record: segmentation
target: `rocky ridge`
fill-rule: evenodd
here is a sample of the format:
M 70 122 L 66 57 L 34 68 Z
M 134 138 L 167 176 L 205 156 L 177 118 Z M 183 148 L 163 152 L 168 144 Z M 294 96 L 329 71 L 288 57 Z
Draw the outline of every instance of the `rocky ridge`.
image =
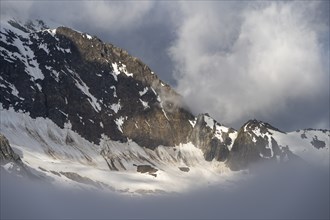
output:
M 2 112 L 12 109 L 16 112 L 28 113 L 31 118 L 41 118 L 49 119 L 62 129 L 69 129 L 76 132 L 89 142 L 99 145 L 104 138 L 125 143 L 133 142 L 144 148 L 152 151 L 146 155 L 155 159 L 159 147 L 163 146 L 172 148 L 181 144 L 191 143 L 202 151 L 205 160 L 225 162 L 231 169 L 238 170 L 247 168 L 256 161 L 283 161 L 292 153 L 287 146 L 279 141 L 286 134 L 266 123 L 255 120 L 249 121 L 238 130 L 221 125 L 207 114 L 202 114 L 195 116 L 190 112 L 180 95 L 164 82 L 160 80 L 154 72 L 138 58 L 131 56 L 128 52 L 108 43 L 102 42 L 99 38 L 64 27 L 50 29 L 42 21 L 23 23 L 13 20 L 1 23 L 0 89 Z M 121 163 L 122 158 L 116 156 L 111 146 L 102 149 L 101 153 L 111 170 L 127 169 Z M 312 141 L 306 135 L 310 131 L 306 131 L 300 135 L 302 140 L 306 139 L 315 149 L 328 149 L 329 143 L 315 135 Z M 148 158 L 134 155 L 141 162 L 140 166 L 153 166 L 153 162 Z M 67 135 L 64 143 L 68 146 L 76 146 L 75 139 Z M 329 137 L 330 131 L 319 131 Z M 178 153 L 177 158 L 185 158 Z

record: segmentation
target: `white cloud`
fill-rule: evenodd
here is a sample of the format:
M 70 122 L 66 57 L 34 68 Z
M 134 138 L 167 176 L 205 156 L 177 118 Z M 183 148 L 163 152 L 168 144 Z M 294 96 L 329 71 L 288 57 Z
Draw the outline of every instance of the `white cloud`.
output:
M 208 112 L 222 122 L 231 124 L 254 117 L 262 118 L 266 115 L 270 116 L 284 111 L 291 100 L 304 99 L 306 104 L 310 103 L 327 90 L 328 84 L 328 70 L 322 57 L 324 50 L 319 41 L 321 35 L 329 32 L 324 23 L 316 23 L 317 10 L 319 6 L 317 2 L 307 3 L 286 2 L 255 3 L 239 8 L 233 4 L 221 4 L 217 3 L 201 4 L 190 3 L 181 5 L 183 17 L 177 31 L 177 39 L 169 51 L 176 65 L 178 84 L 177 89 L 186 98 L 188 103 L 195 112 Z
M 148 1 L 138 2 L 128 2 L 106 1 L 84 1 L 82 8 L 87 14 L 83 16 L 78 16 L 80 21 L 83 17 L 89 24 L 91 24 L 97 28 L 100 28 L 106 30 L 117 31 L 115 30 L 131 29 L 139 26 L 144 19 L 145 16 L 153 6 L 153 2 Z
M 105 31 L 114 31 L 131 30 L 138 27 L 145 20 L 145 16 L 149 13 L 155 3 L 150 1 L 135 2 L 103 1 L 42 1 L 24 1 L 17 3 L 17 1 L 6 1 L 1 3 L 1 17 L 16 17 L 23 20 L 28 19 L 42 19 L 48 21 L 55 21 L 58 23 L 72 27 L 85 27 L 83 28 Z
M 4 19 L 12 18 L 14 16 L 18 16 L 22 18 L 27 18 L 29 13 L 29 11 L 34 2 L 30 1 L 23 1 L 19 2 L 15 1 L 1 1 L 0 4 L 0 12 L 1 20 Z

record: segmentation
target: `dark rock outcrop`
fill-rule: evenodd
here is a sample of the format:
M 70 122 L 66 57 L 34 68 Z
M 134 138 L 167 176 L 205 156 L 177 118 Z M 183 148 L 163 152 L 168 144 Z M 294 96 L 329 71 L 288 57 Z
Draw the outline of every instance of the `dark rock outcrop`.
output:
M 320 148 L 324 148 L 326 145 L 324 141 L 318 140 L 318 137 L 316 136 L 314 136 L 312 141 L 311 142 L 311 143 L 315 148 L 320 149 Z
M 37 176 L 30 171 L 30 169 L 25 166 L 21 159 L 19 155 L 14 152 L 10 145 L 8 140 L 5 136 L 0 133 L 0 162 L 1 170 L 5 170 L 4 166 L 9 165 L 7 168 L 7 172 L 8 172 L 21 176 L 25 176 L 31 178 L 38 178 Z
M 194 145 L 202 149 L 204 154 L 204 158 L 208 161 L 212 161 L 214 159 L 218 161 L 225 161 L 229 155 L 229 151 L 228 147 L 233 141 L 229 136 L 230 133 L 235 133 L 236 131 L 230 127 L 227 132 L 222 131 L 218 128 L 222 125 L 218 123 L 207 114 L 200 114 L 197 118 L 196 123 L 194 127 L 190 136 L 190 139 Z M 207 119 L 210 122 L 206 122 Z
M 232 148 L 229 155 L 227 163 L 229 167 L 233 170 L 239 170 L 248 168 L 251 165 L 259 161 L 272 160 L 272 161 L 276 160 L 276 157 L 283 157 L 283 151 L 280 147 L 276 141 L 272 136 L 272 131 L 276 131 L 281 132 L 280 130 L 266 123 L 260 121 L 254 120 L 250 120 L 241 127 L 235 140 Z
M 159 170 L 149 165 L 137 165 L 137 172 L 144 173 L 148 173 L 148 174 L 153 176 L 156 177 L 157 177 L 157 176 L 156 172 Z
M 190 170 L 190 168 L 188 167 L 179 167 L 180 170 L 184 172 L 189 172 Z
M 4 163 L 12 162 L 21 164 L 22 162 L 18 154 L 15 153 L 12 149 L 7 138 L 4 135 L 0 134 L 0 164 L 6 164 Z
M 188 142 L 188 137 L 192 129 L 189 123 L 194 117 L 184 106 L 182 99 L 172 88 L 162 81 L 143 63 L 123 50 L 108 43 L 103 43 L 100 39 L 73 30 L 65 27 L 60 27 L 55 30 L 36 31 L 32 23 L 24 26 L 16 22 L 10 22 L 13 26 L 18 27 L 24 34 L 17 34 L 9 29 L 1 33 L 1 52 L 0 83 L 4 85 L 0 89 L 1 101 L 3 108 L 13 107 L 16 111 L 21 110 L 29 113 L 32 118 L 41 117 L 49 118 L 61 127 L 68 126 L 88 140 L 98 144 L 103 133 L 113 140 L 125 142 L 128 138 L 145 147 L 153 149 L 159 145 L 170 146 Z M 23 46 L 26 51 L 19 51 Z

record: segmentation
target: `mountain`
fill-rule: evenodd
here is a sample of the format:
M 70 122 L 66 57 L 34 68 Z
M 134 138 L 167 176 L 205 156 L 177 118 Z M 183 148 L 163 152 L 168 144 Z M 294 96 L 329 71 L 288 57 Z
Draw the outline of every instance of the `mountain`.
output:
M 238 134 L 231 151 L 230 157 L 228 159 L 229 166 L 234 170 L 239 170 L 247 167 L 257 161 L 266 161 L 283 162 L 298 159 L 302 159 L 311 164 L 317 164 L 327 166 L 329 165 L 329 142 L 330 132 L 327 130 L 305 129 L 287 133 L 280 130 L 270 125 L 270 124 L 255 120 L 250 120 L 242 126 L 238 132 Z
M 225 178 L 236 178 L 238 172 L 231 172 L 246 169 L 256 162 L 267 161 L 280 163 L 300 158 L 315 165 L 329 165 L 329 140 L 330 132 L 326 130 L 302 130 L 295 132 L 285 133 L 266 123 L 255 120 L 249 121 L 238 130 L 224 126 L 207 114 L 193 115 L 180 95 L 164 82 L 144 63 L 124 50 L 109 43 L 105 43 L 98 38 L 66 27 L 49 28 L 42 20 L 24 23 L 14 20 L 1 22 L 0 90 L 1 98 L 1 133 L 8 139 L 12 149 L 2 141 L 1 148 L 12 155 L 7 162 L 16 164 L 18 159 L 34 175 L 50 181 L 79 184 L 128 192 L 179 191 L 190 187 L 192 182 L 202 185 L 209 182 L 223 182 Z

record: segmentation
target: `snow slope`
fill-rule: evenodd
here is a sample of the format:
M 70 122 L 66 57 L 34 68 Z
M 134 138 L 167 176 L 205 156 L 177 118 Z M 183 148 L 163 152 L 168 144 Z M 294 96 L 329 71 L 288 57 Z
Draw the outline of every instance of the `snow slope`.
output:
M 276 131 L 272 131 L 274 139 L 277 141 L 279 145 L 284 146 L 288 146 L 290 150 L 296 155 L 308 162 L 315 165 L 319 165 L 327 167 L 329 166 L 330 157 L 329 153 L 330 135 L 330 131 L 312 130 L 301 130 L 287 133 L 281 133 Z M 313 145 L 313 139 L 321 140 L 324 144 L 324 147 L 318 148 Z
M 102 186 L 106 190 L 112 190 L 131 193 L 164 192 L 182 192 L 194 188 L 198 188 L 210 184 L 219 184 L 225 188 L 230 188 L 230 181 L 238 177 L 237 173 L 230 172 L 224 163 L 214 161 L 210 162 L 205 161 L 201 150 L 197 148 L 190 143 L 186 144 L 182 144 L 173 148 L 159 146 L 155 151 L 141 147 L 131 141 L 124 143 L 112 141 L 104 135 L 99 146 L 87 141 L 78 134 L 71 130 L 69 125 L 62 129 L 57 126 L 50 119 L 40 118 L 32 119 L 28 114 L 21 112 L 16 112 L 12 109 L 6 110 L 1 108 L 1 133 L 7 137 L 14 151 L 20 155 L 22 160 L 28 167 L 41 173 L 50 181 L 55 184 L 59 182 L 65 185 L 78 186 L 83 185 L 66 177 L 62 172 L 66 173 L 71 172 L 87 178 Z M 145 173 L 140 173 L 136 171 L 136 165 L 146 165 L 150 165 L 158 169 L 156 177 Z M 118 171 L 111 171 L 106 163 L 109 158 L 104 158 L 101 154 L 102 150 L 114 160 L 114 164 L 118 165 L 120 160 L 124 167 Z M 181 167 L 189 167 L 189 172 L 184 172 L 179 169 Z

